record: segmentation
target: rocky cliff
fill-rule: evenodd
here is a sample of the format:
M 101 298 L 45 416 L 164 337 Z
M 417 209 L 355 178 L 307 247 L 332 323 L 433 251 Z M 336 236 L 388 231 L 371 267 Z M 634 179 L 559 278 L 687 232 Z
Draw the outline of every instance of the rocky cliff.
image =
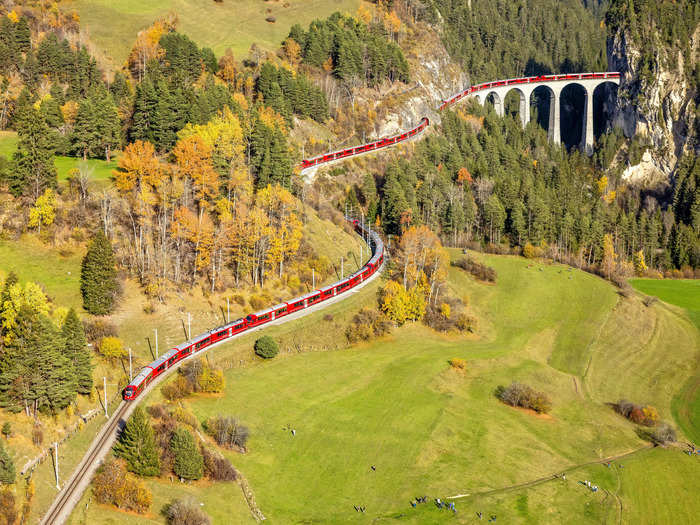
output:
M 682 154 L 698 154 L 698 103 L 697 82 L 694 78 L 700 52 L 700 27 L 696 27 L 684 51 L 680 47 L 665 44 L 660 41 L 639 43 L 639 39 L 628 27 L 621 27 L 609 36 L 607 46 L 609 70 L 621 72 L 621 82 L 618 91 L 616 110 L 612 122 L 622 128 L 626 136 L 641 135 L 650 141 L 651 163 L 668 176 L 673 174 Z

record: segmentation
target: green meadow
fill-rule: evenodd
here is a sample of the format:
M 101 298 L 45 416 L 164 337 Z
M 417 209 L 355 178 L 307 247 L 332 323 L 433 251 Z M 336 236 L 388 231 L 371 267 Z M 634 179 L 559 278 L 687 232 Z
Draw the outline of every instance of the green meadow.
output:
M 252 429 L 247 454 L 225 453 L 251 484 L 259 507 L 271 523 L 368 523 L 383 519 L 410 523 L 475 522 L 477 512 L 495 514 L 508 523 L 684 523 L 700 513 L 700 503 L 691 488 L 700 484 L 699 463 L 676 449 L 649 449 L 632 424 L 614 413 L 608 404 L 622 397 L 657 406 L 662 418 L 677 427 L 673 405 L 676 394 L 697 369 L 682 364 L 697 353 L 697 328 L 661 303 L 645 307 L 639 297 L 623 298 L 603 279 L 562 266 L 537 263 L 514 257 L 479 256 L 499 272 L 496 285 L 478 283 L 460 269 L 450 268 L 451 290 L 465 299 L 480 322 L 475 336 L 440 335 L 420 324 L 408 324 L 384 338 L 346 349 L 342 330 L 352 312 L 375 301 L 377 284 L 328 310 L 269 330 L 282 344 L 283 352 L 273 361 L 261 362 L 251 357 L 255 333 L 211 352 L 210 359 L 227 364 L 225 396 L 194 397 L 184 403 L 201 421 L 218 414 L 235 415 Z M 554 404 L 546 417 L 505 406 L 494 397 L 495 388 L 517 380 L 548 393 Z M 208 507 L 210 485 L 200 482 L 183 487 L 173 484 L 170 498 L 189 492 L 218 521 L 219 511 Z M 444 498 L 456 496 L 457 514 L 437 509 L 433 503 L 412 508 L 408 501 L 421 495 Z M 81 516 L 90 523 L 119 523 L 123 513 L 96 506 Z M 244 506 L 221 522 L 242 524 L 251 518 Z M 454 371 L 447 362 L 452 356 L 467 359 L 466 372 Z M 595 494 L 577 482 L 588 478 L 602 489 Z M 627 457 L 609 467 L 602 464 L 605 459 L 631 453 Z M 159 391 L 152 393 L 146 403 L 161 402 Z M 291 341 L 314 343 L 297 351 Z M 157 494 L 163 481 L 148 481 Z M 567 481 L 550 476 L 567 471 Z M 356 513 L 352 505 L 367 507 L 365 513 Z M 231 501 L 241 492 L 232 486 Z

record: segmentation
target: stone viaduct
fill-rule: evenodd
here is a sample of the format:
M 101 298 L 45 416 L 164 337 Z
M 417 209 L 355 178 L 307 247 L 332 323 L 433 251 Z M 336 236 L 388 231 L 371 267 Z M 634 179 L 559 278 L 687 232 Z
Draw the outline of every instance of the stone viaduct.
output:
M 556 143 L 561 143 L 560 121 L 560 106 L 561 94 L 565 87 L 574 84 L 581 86 L 585 92 L 584 116 L 582 120 L 582 130 L 581 149 L 588 153 L 592 153 L 594 140 L 593 121 L 593 94 L 598 87 L 606 83 L 613 83 L 619 85 L 619 72 L 604 72 L 600 73 L 579 73 L 517 78 L 484 83 L 469 88 L 443 102 L 441 109 L 450 105 L 465 97 L 475 97 L 482 106 L 489 97 L 492 101 L 496 112 L 502 116 L 505 110 L 504 105 L 506 96 L 512 89 L 519 95 L 520 101 L 519 116 L 524 127 L 530 120 L 530 98 L 535 89 L 543 85 L 548 89 L 550 97 L 550 104 L 548 134 L 551 140 Z

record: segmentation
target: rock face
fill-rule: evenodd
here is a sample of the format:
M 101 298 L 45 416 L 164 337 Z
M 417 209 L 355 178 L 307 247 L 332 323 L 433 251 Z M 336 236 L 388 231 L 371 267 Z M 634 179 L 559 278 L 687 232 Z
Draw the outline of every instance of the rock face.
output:
M 697 95 L 684 73 L 688 69 L 681 51 L 661 45 L 655 47 L 651 67 L 652 75 L 642 75 L 644 63 L 639 49 L 626 30 L 620 30 L 608 39 L 607 48 L 609 70 L 621 72 L 616 109 L 613 116 L 613 124 L 621 128 L 628 138 L 636 134 L 648 137 L 651 144 L 651 161 L 647 156 L 646 164 L 652 163 L 667 176 L 672 175 L 679 159 L 684 153 L 698 154 L 698 144 L 696 116 L 698 109 L 695 99 Z M 697 63 L 700 46 L 700 27 L 695 30 L 691 39 L 691 60 Z

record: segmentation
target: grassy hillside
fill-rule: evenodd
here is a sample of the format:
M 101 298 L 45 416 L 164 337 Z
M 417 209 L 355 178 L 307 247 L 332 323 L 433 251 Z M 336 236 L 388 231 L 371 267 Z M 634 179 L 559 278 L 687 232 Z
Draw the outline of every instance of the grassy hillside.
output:
M 630 282 L 636 289 L 645 294 L 655 296 L 665 302 L 683 309 L 696 328 L 700 329 L 700 280 L 670 280 L 634 279 Z M 700 444 L 700 363 L 695 362 L 696 374 L 687 381 L 680 393 L 671 401 L 675 417 L 688 436 Z M 689 355 L 683 365 L 688 366 L 693 364 L 692 360 Z M 700 346 L 700 340 L 695 344 Z
M 556 265 L 537 265 L 520 258 L 483 256 L 499 272 L 497 285 L 480 284 L 457 268 L 449 271 L 452 290 L 467 298 L 480 319 L 479 337 L 441 336 L 420 325 L 406 326 L 387 338 L 350 349 L 294 355 L 287 352 L 274 361 L 226 371 L 226 396 L 195 398 L 188 403 L 200 420 L 216 414 L 234 414 L 252 428 L 247 455 L 228 454 L 252 485 L 259 506 L 272 523 L 307 522 L 368 522 L 379 517 L 412 523 L 473 522 L 476 510 L 505 516 L 508 523 L 545 522 L 600 523 L 615 520 L 622 504 L 622 523 L 640 523 L 640 516 L 659 524 L 699 513 L 700 505 L 687 488 L 700 483 L 699 471 L 684 462 L 694 460 L 677 451 L 654 451 L 623 460 L 626 468 L 583 465 L 646 447 L 630 424 L 604 404 L 619 393 L 658 406 L 663 418 L 672 420 L 670 400 L 693 370 L 677 367 L 680 354 L 694 348 L 697 333 L 691 325 L 658 304 L 646 309 L 637 298 L 621 299 L 610 285 L 597 277 Z M 493 397 L 495 387 L 519 380 L 550 394 L 555 406 L 548 417 L 506 407 Z M 272 330 L 277 338 L 333 342 L 342 339 L 342 317 L 327 321 L 319 314 Z M 640 330 L 640 326 L 663 324 L 661 336 L 648 339 L 644 355 L 630 354 L 618 342 L 620 335 Z M 429 504 L 412 509 L 408 500 L 424 494 L 433 498 L 469 494 L 457 500 L 459 511 L 455 517 Z M 549 476 L 570 468 L 567 480 L 546 481 L 526 490 L 508 490 L 509 486 Z M 216 353 L 235 357 L 251 356 L 252 336 Z M 120 518 L 121 514 L 101 508 L 86 512 L 87 522 L 102 523 Z M 469 363 L 465 374 L 452 371 L 446 360 L 462 356 Z M 576 482 L 589 478 L 606 490 L 594 494 Z M 348 316 L 346 304 L 335 306 L 334 315 Z M 205 499 L 205 486 L 188 487 Z M 367 506 L 367 514 L 356 514 L 352 505 Z M 598 358 L 608 348 L 611 360 Z M 364 301 L 373 301 L 372 295 L 364 290 Z M 286 428 L 296 428 L 295 438 Z M 233 520 L 245 522 L 247 514 Z M 658 370 L 648 372 L 652 362 Z M 160 400 L 156 392 L 149 401 Z
M 200 46 L 211 47 L 218 56 L 230 47 L 238 59 L 245 58 L 252 43 L 257 43 L 260 47 L 275 51 L 287 35 L 292 25 L 296 23 L 306 26 L 314 19 L 326 17 L 336 11 L 354 13 L 360 4 L 360 0 L 281 0 L 268 2 L 263 0 L 225 0 L 221 2 L 189 0 L 152 0 L 148 2 L 137 0 L 74 0 L 65 6 L 78 11 L 82 27 L 87 29 L 91 40 L 106 56 L 111 58 L 115 68 L 121 67 L 125 61 L 138 32 L 151 24 L 154 20 L 171 12 L 179 17 L 178 30 L 191 38 Z M 270 15 L 277 20 L 273 23 L 265 21 Z

